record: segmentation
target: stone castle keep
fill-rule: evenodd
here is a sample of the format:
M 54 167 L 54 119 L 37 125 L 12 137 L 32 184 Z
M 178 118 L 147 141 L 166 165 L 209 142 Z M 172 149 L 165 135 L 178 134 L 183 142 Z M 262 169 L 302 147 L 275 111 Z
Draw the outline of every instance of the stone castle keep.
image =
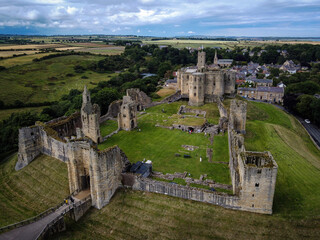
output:
M 218 105 L 227 124 L 229 144 L 229 164 L 233 190 L 233 194 L 209 191 L 205 189 L 173 184 L 142 177 L 138 174 L 129 172 L 131 165 L 124 152 L 117 146 L 102 150 L 97 149 L 97 143 L 103 141 L 100 132 L 100 123 L 106 120 L 105 116 L 100 117 L 100 110 L 98 105 L 92 105 L 89 91 L 85 88 L 83 94 L 83 104 L 80 112 L 67 117 L 58 118 L 46 123 L 37 122 L 34 126 L 19 129 L 19 145 L 18 160 L 15 170 L 19 170 L 27 165 L 40 154 L 46 154 L 67 163 L 70 193 L 75 194 L 89 188 L 93 206 L 99 209 L 108 204 L 117 189 L 122 186 L 130 187 L 134 190 L 153 192 L 198 201 L 205 202 L 236 210 L 241 210 L 260 213 L 271 214 L 277 173 L 277 165 L 270 152 L 250 152 L 245 150 L 244 143 L 244 138 L 246 118 L 246 102 L 232 100 L 229 115 L 220 100 Z M 137 89 L 129 89 L 122 101 L 116 101 L 109 109 L 107 116 L 118 116 L 118 129 L 129 131 L 137 127 L 137 111 L 147 107 L 151 101 L 145 94 Z
M 198 52 L 198 62 L 196 67 L 184 68 L 180 69 L 177 73 L 177 87 L 181 92 L 182 97 L 189 99 L 189 105 L 194 106 L 199 106 L 205 104 L 203 103 L 215 102 L 217 97 L 221 97 L 224 95 L 228 95 L 233 96 L 235 93 L 235 84 L 236 76 L 235 72 L 230 71 L 221 69 L 217 64 L 215 64 L 208 66 L 206 64 L 206 56 L 205 52 Z

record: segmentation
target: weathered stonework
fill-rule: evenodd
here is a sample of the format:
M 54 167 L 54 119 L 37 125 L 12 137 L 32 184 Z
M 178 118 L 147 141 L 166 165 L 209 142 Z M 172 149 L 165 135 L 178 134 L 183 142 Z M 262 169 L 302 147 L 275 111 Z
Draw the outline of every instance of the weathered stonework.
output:
M 181 92 L 181 96 L 189 98 L 189 105 L 195 106 L 199 106 L 209 102 L 214 102 L 217 97 L 221 97 L 224 95 L 228 95 L 233 96 L 235 93 L 235 72 L 227 70 L 222 70 L 218 68 L 205 65 L 205 52 L 198 52 L 198 63 L 196 68 L 183 68 L 178 71 L 177 76 L 177 87 Z
M 150 107 L 152 103 L 152 99 L 145 93 L 139 89 L 137 88 L 126 89 L 126 95 L 131 97 L 131 98 L 137 105 L 137 110 L 140 111 L 144 110 L 146 108 Z
M 130 96 L 124 96 L 123 99 L 123 103 L 122 103 L 120 112 L 118 115 L 118 128 L 121 129 L 128 131 L 130 131 L 137 127 L 137 104 L 132 100 Z
M 83 101 L 81 111 L 82 129 L 84 136 L 91 138 L 95 143 L 99 143 L 102 140 L 100 132 L 100 107 L 96 104 L 92 105 L 91 102 L 90 94 L 85 86 L 83 94 Z
M 247 103 L 243 101 L 239 101 L 233 100 L 232 102 L 231 100 L 230 111 L 230 115 L 229 119 L 230 123 L 230 127 L 236 131 L 237 132 L 241 133 L 245 133 L 246 119 L 247 107 Z

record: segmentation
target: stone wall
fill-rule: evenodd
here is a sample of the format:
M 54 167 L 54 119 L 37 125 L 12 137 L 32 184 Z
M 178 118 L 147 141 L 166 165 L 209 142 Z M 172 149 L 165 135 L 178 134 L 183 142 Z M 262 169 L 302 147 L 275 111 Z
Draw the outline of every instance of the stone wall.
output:
M 48 127 L 52 128 L 54 130 L 58 133 L 59 138 L 64 139 L 64 137 L 69 137 L 78 135 L 77 134 L 76 129 L 78 128 L 82 128 L 81 116 L 79 112 L 77 112 L 68 117 L 65 116 L 57 119 L 55 119 L 46 123 Z
M 221 206 L 227 208 L 241 210 L 241 207 L 239 205 L 239 197 L 222 193 L 215 192 L 197 188 L 190 187 L 159 181 L 154 180 L 146 178 L 134 177 L 126 177 L 131 179 L 132 189 L 137 190 L 157 193 L 186 199 L 208 203 Z
M 152 100 L 147 94 L 142 91 L 139 90 L 141 89 L 136 88 L 126 89 L 126 95 L 131 97 L 131 98 L 137 105 L 137 109 L 138 111 L 142 111 L 142 110 L 151 106 L 152 104 Z
M 42 149 L 41 148 L 40 128 L 38 126 L 35 126 L 31 127 L 27 127 L 19 129 L 19 146 L 18 157 L 18 161 L 15 167 L 16 172 L 17 171 L 28 165 L 30 162 L 40 154 Z
M 231 102 L 230 109 L 230 113 L 229 120 L 230 124 L 229 126 L 236 131 L 241 133 L 245 133 L 246 122 L 247 104 L 246 102 L 242 101 L 232 100 Z
M 181 105 L 179 109 L 177 114 L 181 115 L 182 114 L 187 113 L 191 113 L 199 115 L 204 115 L 201 117 L 205 118 L 206 116 L 206 111 L 205 111 L 198 109 L 194 109 L 188 108 L 184 105 Z
M 246 103 L 233 101 L 232 100 L 231 105 L 228 131 L 229 147 L 229 166 L 233 189 L 233 193 L 239 196 L 239 203 L 243 210 L 267 214 L 272 214 L 273 199 L 274 195 L 277 172 L 278 167 L 270 152 L 249 152 L 245 150 L 243 133 L 245 133 L 246 113 Z
M 90 186 L 92 201 L 92 205 L 99 209 L 108 204 L 111 198 L 115 192 L 121 184 L 122 176 L 121 177 L 122 172 L 127 170 L 130 165 L 130 163 L 125 155 L 118 146 L 116 146 L 100 152 L 95 151 L 91 150 L 92 154 L 92 158 L 90 160 Z
M 102 140 L 100 132 L 100 107 L 96 104 L 91 105 L 91 99 L 90 94 L 86 87 L 87 86 L 85 86 L 83 94 L 83 99 L 81 111 L 82 131 L 84 135 L 84 136 L 88 137 L 94 141 L 95 143 L 99 143 Z
M 124 96 L 123 99 L 121 107 L 120 112 L 118 115 L 118 128 L 121 129 L 128 131 L 130 131 L 137 127 L 137 104 L 132 100 L 130 96 Z

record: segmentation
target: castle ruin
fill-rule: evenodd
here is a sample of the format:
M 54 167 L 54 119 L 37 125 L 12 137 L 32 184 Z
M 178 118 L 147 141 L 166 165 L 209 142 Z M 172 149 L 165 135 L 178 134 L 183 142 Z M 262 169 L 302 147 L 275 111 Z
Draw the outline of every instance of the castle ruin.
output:
M 124 96 L 123 99 L 122 104 L 120 108 L 120 112 L 118 114 L 118 127 L 121 129 L 128 131 L 130 131 L 137 127 L 137 109 L 138 105 L 132 100 L 130 96 Z
M 46 123 L 37 122 L 34 126 L 19 129 L 19 144 L 18 161 L 14 169 L 18 170 L 26 166 L 36 157 L 40 154 L 46 154 L 67 163 L 70 193 L 74 194 L 84 190 L 90 190 L 93 206 L 99 209 L 108 204 L 111 198 L 119 187 L 124 185 L 136 190 L 152 192 L 209 203 L 227 208 L 267 214 L 271 214 L 277 173 L 277 165 L 270 152 L 253 152 L 245 150 L 244 139 L 246 116 L 246 102 L 232 100 L 229 116 L 221 101 L 218 101 L 221 118 L 225 120 L 223 125 L 227 124 L 229 144 L 229 166 L 233 190 L 233 194 L 221 193 L 199 188 L 168 183 L 142 177 L 129 171 L 131 164 L 122 150 L 117 145 L 101 151 L 97 148 L 97 143 L 101 140 L 99 124 L 101 121 L 99 108 L 91 105 L 90 94 L 85 87 L 83 95 L 83 105 L 80 113 L 76 113 L 68 117 L 58 118 Z M 119 110 L 119 126 L 126 130 L 130 130 L 137 126 L 137 103 L 129 96 L 125 96 Z
M 198 62 L 196 67 L 189 67 L 178 70 L 177 75 L 177 87 L 181 94 L 182 98 L 188 99 L 191 106 L 199 106 L 205 103 L 216 102 L 216 97 L 221 97 L 225 95 L 234 96 L 235 92 L 235 84 L 236 76 L 235 72 L 228 70 L 222 69 L 217 65 L 214 64 L 209 66 L 206 65 L 206 55 L 204 51 L 200 51 L 198 54 Z

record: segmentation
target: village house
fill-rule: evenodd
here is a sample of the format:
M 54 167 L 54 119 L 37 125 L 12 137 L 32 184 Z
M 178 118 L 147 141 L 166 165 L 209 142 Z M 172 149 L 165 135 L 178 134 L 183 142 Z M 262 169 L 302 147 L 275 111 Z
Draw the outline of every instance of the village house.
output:
M 272 103 L 283 103 L 284 89 L 285 88 L 275 87 L 265 87 L 259 86 L 255 88 L 241 88 L 243 87 L 238 88 L 237 93 L 240 96 L 251 99 L 255 100 L 259 100 Z
M 271 79 L 264 79 L 250 78 L 246 78 L 246 81 L 244 82 L 252 83 L 256 85 L 254 86 L 260 86 L 271 87 L 273 83 L 273 80 Z

